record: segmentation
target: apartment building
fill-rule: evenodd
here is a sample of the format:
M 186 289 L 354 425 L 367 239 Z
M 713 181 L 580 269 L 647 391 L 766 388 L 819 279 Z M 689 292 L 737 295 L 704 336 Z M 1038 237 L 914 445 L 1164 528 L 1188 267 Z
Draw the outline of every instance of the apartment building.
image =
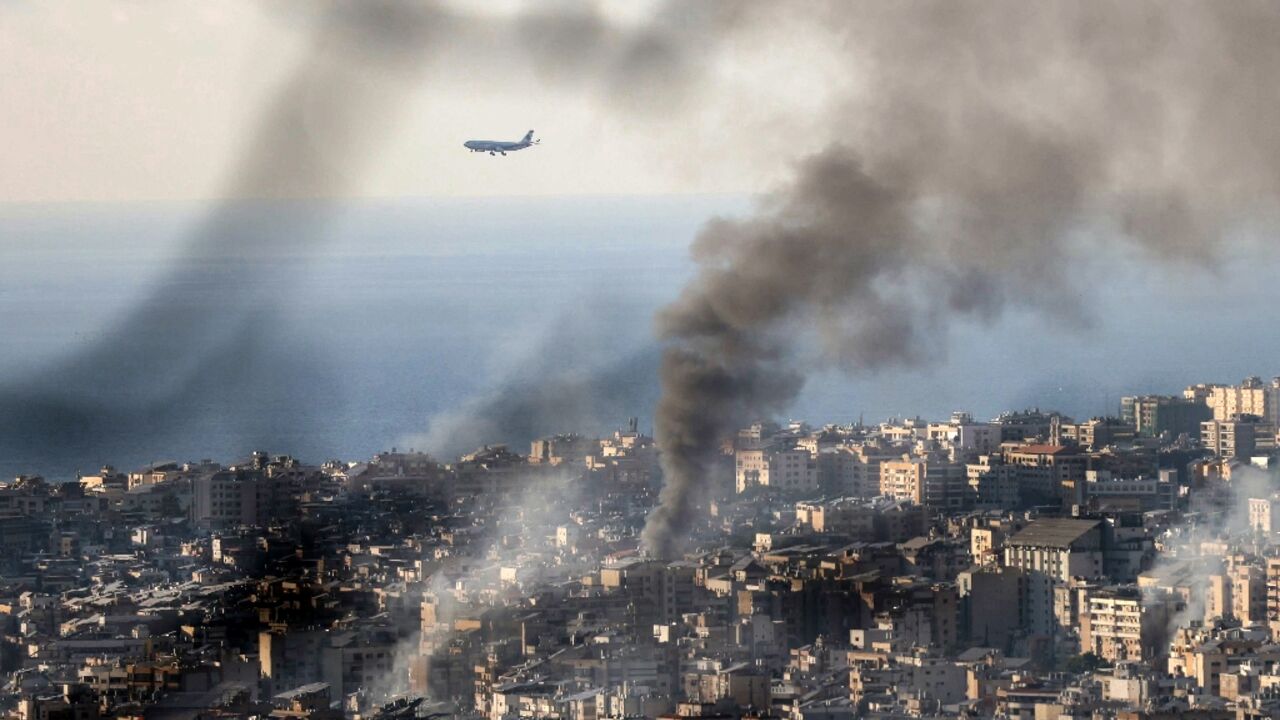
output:
M 1280 424 L 1280 377 L 1274 378 L 1268 383 L 1264 383 L 1259 377 L 1248 377 L 1238 385 L 1210 385 L 1194 386 L 1184 391 L 1184 396 L 1203 398 L 1203 402 L 1209 407 L 1214 420 L 1225 421 L 1241 415 L 1255 416 L 1274 425 Z
M 1169 607 L 1166 602 L 1143 597 L 1142 593 L 1132 585 L 1097 589 L 1089 595 L 1086 608 L 1081 617 L 1080 636 L 1081 652 L 1093 654 L 1109 662 L 1138 661 L 1150 660 L 1162 652 Z
M 1205 448 L 1222 458 L 1237 458 L 1245 460 L 1255 455 L 1269 453 L 1276 448 L 1276 425 L 1253 415 L 1243 415 L 1223 420 L 1215 419 L 1201 423 L 1201 441 Z
M 771 487 L 786 491 L 811 492 L 818 490 L 818 465 L 813 455 L 806 450 L 789 447 L 776 448 L 740 449 L 735 452 L 735 477 L 737 492 L 741 493 L 752 487 Z
M 1200 423 L 1213 418 L 1213 410 L 1202 401 L 1183 397 L 1155 395 L 1128 396 L 1121 399 L 1120 420 L 1133 426 L 1138 435 L 1144 437 L 1159 437 L 1166 434 L 1174 438 L 1184 434 L 1194 437 L 1199 433 Z
M 1007 540 L 1003 565 L 1045 574 L 1052 579 L 1065 583 L 1072 578 L 1100 578 L 1103 573 L 1102 522 L 1097 520 L 1066 518 L 1045 518 L 1033 522 Z
M 959 511 L 969 504 L 968 481 L 964 464 L 953 462 L 937 453 L 926 457 L 915 457 L 904 454 L 900 459 L 884 461 L 880 467 L 880 494 L 892 498 L 910 501 L 933 510 L 944 511 Z

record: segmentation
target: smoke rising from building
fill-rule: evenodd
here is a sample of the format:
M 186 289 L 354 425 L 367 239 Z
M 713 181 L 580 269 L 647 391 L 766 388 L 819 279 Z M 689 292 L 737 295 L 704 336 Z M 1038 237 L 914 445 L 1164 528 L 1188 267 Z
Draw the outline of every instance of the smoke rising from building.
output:
M 1162 539 L 1163 547 L 1156 557 L 1151 573 L 1169 586 L 1186 586 L 1189 591 L 1185 604 L 1170 616 L 1165 629 L 1165 636 L 1172 639 L 1178 628 L 1189 626 L 1193 621 L 1206 621 L 1207 590 L 1212 575 L 1225 572 L 1226 558 L 1204 552 L 1204 545 L 1215 541 L 1237 543 L 1247 546 L 1250 540 L 1256 541 L 1259 535 L 1251 525 L 1249 509 L 1250 499 L 1271 499 L 1280 476 L 1274 471 L 1239 464 L 1229 471 L 1229 479 L 1216 478 L 1210 482 L 1214 486 L 1202 489 L 1191 506 L 1195 521 L 1174 528 Z
M 855 371 L 926 362 L 944 351 L 948 327 L 961 319 L 989 320 L 1012 306 L 1072 324 L 1088 323 L 1078 297 L 1089 279 L 1078 276 L 1091 244 L 1122 237 L 1159 259 L 1204 259 L 1232 225 L 1269 208 L 1280 185 L 1280 132 L 1271 121 L 1280 103 L 1268 80 L 1280 67 L 1280 47 L 1266 39 L 1280 28 L 1280 10 L 1267 4 L 1065 3 L 1032 6 L 999 1 L 975 6 L 946 3 L 831 4 L 813 11 L 813 20 L 842 35 L 850 71 L 849 88 L 829 122 L 839 142 L 797 164 L 794 178 L 749 220 L 712 222 L 693 245 L 701 274 L 659 318 L 659 332 L 667 343 L 656 426 L 667 485 L 645 532 L 646 547 L 657 556 L 674 555 L 714 462 L 719 443 L 741 422 L 779 412 L 794 399 L 809 368 L 831 365 Z
M 629 410 L 653 407 L 658 390 L 652 380 L 659 366 L 660 352 L 657 347 L 648 346 L 611 360 L 595 365 L 574 358 L 571 350 L 551 346 L 538 355 L 539 361 L 508 378 L 492 391 L 432 418 L 427 432 L 401 439 L 400 446 L 429 448 L 433 452 L 447 457 L 474 449 L 479 443 L 514 443 L 527 442 L 552 431 L 590 433 L 612 424 L 617 425 Z
M 791 123 L 779 112 L 778 131 L 821 125 L 839 142 L 795 164 L 795 177 L 749 220 L 712 222 L 694 244 L 702 275 L 659 317 L 659 335 L 666 344 L 656 430 L 664 452 L 666 491 L 645 539 L 653 553 L 672 554 L 720 439 L 738 422 L 780 411 L 796 396 L 810 367 L 835 366 L 857 371 L 928 361 L 944 352 L 947 329 L 960 317 L 987 321 L 1009 307 L 1030 308 L 1058 321 L 1081 323 L 1079 259 L 1099 237 L 1127 237 L 1157 257 L 1200 258 L 1231 223 L 1272 202 L 1280 181 L 1273 75 L 1280 66 L 1280 11 L 1268 3 L 957 3 L 810 3 L 802 13 L 758 3 L 666 3 L 646 22 L 624 27 L 592 8 L 536 4 L 510 18 L 469 18 L 422 3 L 351 3 L 327 5 L 310 50 L 265 111 L 228 184 L 227 197 L 336 198 L 356 186 L 416 80 L 464 61 L 493 70 L 526 60 L 542 79 L 590 93 L 606 109 L 671 122 L 699 111 L 700 94 L 735 36 L 786 22 L 824 39 L 848 82 L 831 89 L 830 115 Z M 77 443 L 102 432 L 126 435 L 158 425 L 172 427 L 225 397 L 278 402 L 300 353 L 270 353 L 280 286 L 252 260 L 314 253 L 326 230 L 327 202 L 284 214 L 227 203 L 216 205 L 190 239 L 188 259 L 243 259 L 256 289 L 212 306 L 187 303 L 176 275 L 97 345 L 3 393 L 9 412 L 0 431 L 8 440 Z M 519 406 L 506 417 L 539 412 Z M 750 137 L 733 139 L 749 153 Z

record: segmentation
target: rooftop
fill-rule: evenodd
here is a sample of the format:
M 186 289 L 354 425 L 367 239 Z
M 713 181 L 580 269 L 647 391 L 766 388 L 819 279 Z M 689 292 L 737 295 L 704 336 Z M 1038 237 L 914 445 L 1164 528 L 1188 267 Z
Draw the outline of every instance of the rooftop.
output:
M 1102 521 L 1070 518 L 1044 518 L 1033 522 L 1009 539 L 1009 545 L 1023 546 L 1068 548 L 1081 537 L 1100 525 Z
M 1075 449 L 1067 446 L 1044 444 L 1032 444 L 1017 446 L 1011 449 L 1011 453 L 1026 454 L 1045 455 L 1068 454 L 1073 454 Z

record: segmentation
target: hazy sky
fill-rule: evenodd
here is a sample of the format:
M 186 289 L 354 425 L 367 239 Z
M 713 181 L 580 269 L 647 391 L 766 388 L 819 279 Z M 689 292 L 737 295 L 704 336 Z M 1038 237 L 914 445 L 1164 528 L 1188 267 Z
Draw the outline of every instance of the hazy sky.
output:
M 615 102 L 609 79 L 565 82 L 565 70 L 540 65 L 508 38 L 530 29 L 528 16 L 552 6 L 542 3 L 446 3 L 458 19 L 434 48 L 428 66 L 395 91 L 404 103 L 354 194 L 376 196 L 728 192 L 756 192 L 779 180 L 787 165 L 778 162 L 819 146 L 825 138 L 801 121 L 822 106 L 835 68 L 823 64 L 815 35 L 751 29 L 725 39 L 718 53 L 698 59 L 708 80 L 692 90 L 699 99 L 677 111 L 656 101 L 634 108 Z M 1 202 L 108 201 L 205 198 L 219 195 L 258 113 L 303 56 L 320 7 L 313 4 L 233 2 L 17 2 L 0 3 L 0 145 L 5 171 L 0 177 Z M 575 3 L 573 13 L 625 30 L 645 22 L 654 3 L 628 1 L 599 4 Z M 532 127 L 546 142 L 534 151 L 500 159 L 466 153 L 460 143 L 469 138 L 515 139 Z

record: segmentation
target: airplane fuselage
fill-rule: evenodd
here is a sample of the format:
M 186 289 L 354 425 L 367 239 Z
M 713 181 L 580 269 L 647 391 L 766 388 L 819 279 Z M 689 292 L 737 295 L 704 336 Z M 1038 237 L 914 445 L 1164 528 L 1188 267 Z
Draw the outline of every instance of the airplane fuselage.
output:
M 532 138 L 533 133 L 531 130 L 521 141 L 513 141 L 472 140 L 464 142 L 464 147 L 473 152 L 487 152 L 491 154 L 504 154 L 527 148 L 535 144 Z
M 524 142 L 510 142 L 478 140 L 464 142 L 464 146 L 474 152 L 502 152 L 515 151 L 530 147 L 532 143 Z

